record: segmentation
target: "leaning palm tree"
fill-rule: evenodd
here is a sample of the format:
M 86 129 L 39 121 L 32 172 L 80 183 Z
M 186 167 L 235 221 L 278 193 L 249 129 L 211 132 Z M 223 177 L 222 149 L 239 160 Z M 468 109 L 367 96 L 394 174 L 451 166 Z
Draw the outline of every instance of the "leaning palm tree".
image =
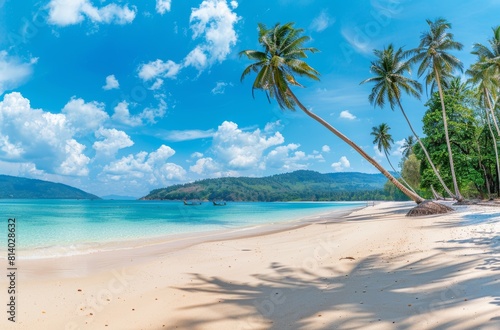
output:
M 375 76 L 361 82 L 361 84 L 370 83 L 375 83 L 369 96 L 369 101 L 376 106 L 383 108 L 387 101 L 393 111 L 396 105 L 397 105 L 401 111 L 410 129 L 420 145 L 431 167 L 442 186 L 449 195 L 453 197 L 453 194 L 444 182 L 431 159 L 427 150 L 415 131 L 403 108 L 401 101 L 401 97 L 404 92 L 419 99 L 422 88 L 420 83 L 404 75 L 411 72 L 410 64 L 412 64 L 404 59 L 410 54 L 401 48 L 395 49 L 391 43 L 389 46 L 382 51 L 374 49 L 374 53 L 377 58 L 376 61 L 371 62 L 371 71 Z
M 294 28 L 294 23 L 278 24 L 269 29 L 263 24 L 258 24 L 258 41 L 264 50 L 245 50 L 240 52 L 240 56 L 245 56 L 254 62 L 244 69 L 241 80 L 252 72 L 258 73 L 252 87 L 252 95 L 255 89 L 264 91 L 269 99 L 274 97 L 282 110 L 294 110 L 297 106 L 306 114 L 318 122 L 358 152 L 364 158 L 382 173 L 399 189 L 407 196 L 417 203 L 424 202 L 423 198 L 412 192 L 403 185 L 371 157 L 361 148 L 343 134 L 320 117 L 309 110 L 302 104 L 291 90 L 289 86 L 303 86 L 296 81 L 295 76 L 307 77 L 319 81 L 319 72 L 307 64 L 303 59 L 307 57 L 306 52 L 317 52 L 316 48 L 308 48 L 303 46 L 310 38 L 301 34 L 304 30 Z
M 399 173 L 395 168 L 390 160 L 389 156 L 389 152 L 391 149 L 394 142 L 392 136 L 389 132 L 390 128 L 387 123 L 383 123 L 378 126 L 372 128 L 372 132 L 370 133 L 374 138 L 373 143 L 377 145 L 379 152 L 383 151 L 390 166 L 396 174 L 398 174 L 403 182 L 412 192 L 416 193 L 415 191 L 406 181 Z
M 413 148 L 415 144 L 415 140 L 414 135 L 411 135 L 404 139 L 404 141 L 402 147 L 402 153 L 404 158 L 408 158 L 413 152 Z
M 431 85 L 434 81 L 437 85 L 441 103 L 445 136 L 448 152 L 450 167 L 455 193 L 455 198 L 460 202 L 464 200 L 459 190 L 453 160 L 453 156 L 448 131 L 447 119 L 441 78 L 450 76 L 452 72 L 456 69 L 462 70 L 463 66 L 459 59 L 449 53 L 450 51 L 463 49 L 463 45 L 453 40 L 453 34 L 447 31 L 451 28 L 451 24 L 443 18 L 439 18 L 434 21 L 427 20 L 430 30 L 422 34 L 420 43 L 418 47 L 411 52 L 415 54 L 411 60 L 413 62 L 420 62 L 417 75 L 421 76 L 426 73 L 425 79 L 427 85 Z

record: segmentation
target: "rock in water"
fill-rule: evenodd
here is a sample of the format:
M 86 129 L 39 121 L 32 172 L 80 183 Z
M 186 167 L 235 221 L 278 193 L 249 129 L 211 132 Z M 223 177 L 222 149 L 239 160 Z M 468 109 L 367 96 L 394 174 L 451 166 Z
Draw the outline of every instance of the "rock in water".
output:
M 410 217 L 420 216 L 440 214 L 442 214 L 447 213 L 455 210 L 452 208 L 442 204 L 436 202 L 430 201 L 424 201 L 413 208 L 408 212 L 406 216 L 412 216 Z

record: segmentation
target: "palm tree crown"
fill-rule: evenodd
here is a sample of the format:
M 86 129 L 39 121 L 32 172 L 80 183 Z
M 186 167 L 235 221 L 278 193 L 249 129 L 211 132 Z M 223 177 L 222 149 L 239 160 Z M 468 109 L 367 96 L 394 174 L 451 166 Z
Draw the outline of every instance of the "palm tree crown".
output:
M 397 105 L 401 98 L 402 91 L 419 99 L 422 88 L 420 83 L 410 78 L 404 76 L 405 73 L 411 73 L 410 62 L 403 59 L 408 56 L 408 52 L 403 51 L 402 48 L 396 50 L 391 43 L 389 46 L 382 51 L 378 50 L 373 51 L 378 60 L 371 62 L 371 71 L 375 76 L 362 81 L 361 84 L 372 82 L 375 84 L 369 97 L 369 101 L 376 106 L 383 107 L 387 100 L 392 110 Z
M 289 85 L 301 86 L 295 79 L 295 75 L 308 77 L 315 80 L 319 80 L 319 72 L 314 69 L 301 59 L 307 58 L 306 52 L 317 52 L 317 49 L 303 46 L 304 43 L 311 39 L 307 36 L 302 36 L 303 29 L 296 29 L 293 27 L 294 23 L 288 23 L 281 25 L 278 23 L 274 27 L 269 29 L 263 24 L 258 25 L 259 42 L 265 51 L 247 50 L 240 52 L 240 56 L 244 55 L 255 62 L 247 67 L 242 73 L 241 80 L 252 71 L 258 73 L 252 87 L 252 96 L 256 88 L 265 91 L 268 98 L 275 98 L 281 109 L 287 109 L 294 110 L 297 104 L 289 92 Z
M 463 65 L 459 59 L 449 53 L 449 51 L 460 50 L 464 47 L 462 44 L 453 40 L 453 34 L 447 31 L 451 28 L 451 24 L 443 18 L 439 18 L 434 21 L 428 20 L 429 30 L 421 35 L 421 41 L 418 47 L 412 51 L 416 55 L 410 60 L 413 62 L 420 62 L 417 75 L 422 76 L 427 70 L 426 79 L 426 84 L 429 85 L 434 81 L 449 76 L 456 69 L 463 70 Z M 436 78 L 436 73 L 440 76 Z
M 392 136 L 389 132 L 390 128 L 387 123 L 383 123 L 378 126 L 379 127 L 374 127 L 372 128 L 372 132 L 370 133 L 374 138 L 373 143 L 378 145 L 377 146 L 378 150 L 382 152 L 383 150 L 385 154 L 387 154 L 389 150 L 390 151 L 394 142 L 392 138 Z
M 478 43 L 474 44 L 474 46 L 472 54 L 478 55 L 478 57 L 485 63 L 485 68 L 490 76 L 500 74 L 500 26 L 496 26 L 498 27 L 493 28 L 493 38 L 488 41 L 490 45 L 491 49 L 484 45 Z
M 413 148 L 415 144 L 415 139 L 413 135 L 411 135 L 406 138 L 405 139 L 402 146 L 403 151 L 403 155 L 406 159 L 407 158 L 413 153 Z

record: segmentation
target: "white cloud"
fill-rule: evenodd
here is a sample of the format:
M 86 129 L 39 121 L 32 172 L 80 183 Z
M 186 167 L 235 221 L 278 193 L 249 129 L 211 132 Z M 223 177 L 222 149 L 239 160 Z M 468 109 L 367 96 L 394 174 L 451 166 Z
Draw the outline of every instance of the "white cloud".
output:
M 339 162 L 332 163 L 331 165 L 335 172 L 340 172 L 345 170 L 346 169 L 350 168 L 350 163 L 346 156 L 342 156 L 339 161 Z
M 86 147 L 78 142 L 73 137 L 75 131 L 65 114 L 55 114 L 38 109 L 31 109 L 30 101 L 17 92 L 4 95 L 4 100 L 0 102 L 0 160 L 5 160 L 19 164 L 28 164 L 39 173 L 45 172 L 66 175 L 84 176 L 88 174 L 87 166 L 90 160 L 84 153 Z
M 111 118 L 116 121 L 123 124 L 134 127 L 137 126 L 142 125 L 142 121 L 140 117 L 138 116 L 131 116 L 128 108 L 129 104 L 129 103 L 125 101 L 121 101 L 114 109 L 114 113 Z
M 396 147 L 392 153 L 391 155 L 396 156 L 402 157 L 404 150 L 403 146 L 405 145 L 405 139 L 401 139 L 403 140 L 395 141 L 395 145 Z
M 176 130 L 174 131 L 169 131 L 167 132 L 161 137 L 165 139 L 165 140 L 178 142 L 181 141 L 186 141 L 206 138 L 211 137 L 214 135 L 214 130 Z
M 195 153 L 192 153 L 190 157 L 193 158 L 202 158 L 204 155 L 202 153 L 198 152 L 193 152 Z
M 263 152 L 270 147 L 284 143 L 284 137 L 278 132 L 273 135 L 268 137 L 258 129 L 252 132 L 245 132 L 238 128 L 238 125 L 232 122 L 224 121 L 218 128 L 217 132 L 214 134 L 212 150 L 219 159 L 231 169 L 246 169 L 258 167 L 262 169 L 266 166 L 262 158 Z
M 218 94 L 224 94 L 225 92 L 225 88 L 228 86 L 232 86 L 232 84 L 230 83 L 221 82 L 217 82 L 215 87 L 211 90 L 211 93 L 215 95 Z
M 118 151 L 119 150 L 133 145 L 134 143 L 130 138 L 125 132 L 114 129 L 109 129 L 101 128 L 95 132 L 95 137 L 98 139 L 102 139 L 104 140 L 94 142 L 93 147 L 97 153 L 97 157 L 101 155 L 107 157 L 115 156 Z
M 157 123 L 157 119 L 162 118 L 166 115 L 167 106 L 166 102 L 162 99 L 160 99 L 159 102 L 158 106 L 155 108 L 147 108 L 143 110 L 139 116 L 144 122 L 148 123 L 153 124 Z
M 331 18 L 326 10 L 324 10 L 316 17 L 315 17 L 311 23 L 310 28 L 315 31 L 317 32 L 321 32 L 328 28 L 330 26 L 335 23 L 335 19 Z
M 59 173 L 64 175 L 87 176 L 89 173 L 87 166 L 90 161 L 89 157 L 85 156 L 83 153 L 86 147 L 73 139 L 66 141 L 65 149 L 66 157 L 59 167 Z
M 169 12 L 171 9 L 171 0 L 156 0 L 156 11 L 162 15 L 166 12 Z
M 48 5 L 49 13 L 48 22 L 51 24 L 61 26 L 65 26 L 77 24 L 87 18 L 94 23 L 104 23 L 109 24 L 113 23 L 118 24 L 126 24 L 132 22 L 136 15 L 137 10 L 133 5 L 131 9 L 126 5 L 121 7 L 113 3 L 100 8 L 94 6 L 90 0 L 51 0 Z
M 110 75 L 106 77 L 106 83 L 102 88 L 105 90 L 118 89 L 119 87 L 119 83 L 118 81 L 114 75 Z
M 109 118 L 108 114 L 104 110 L 104 103 L 92 102 L 86 103 L 83 99 L 74 97 L 62 108 L 62 113 L 66 115 L 67 120 L 75 132 L 81 133 L 83 134 L 94 131 L 98 128 Z
M 385 159 L 385 154 L 381 151 L 378 149 L 377 145 L 374 145 L 373 148 L 375 152 L 377 158 L 378 157 L 380 159 Z
M 270 122 L 265 125 L 264 131 L 267 132 L 273 132 L 283 127 L 281 120 L 278 120 L 274 122 Z
M 141 79 L 145 81 L 149 81 L 153 79 L 164 78 L 169 78 L 174 79 L 177 75 L 181 69 L 181 65 L 177 64 L 173 61 L 169 60 L 165 62 L 159 59 L 145 64 L 140 65 L 138 69 L 138 74 Z M 160 84 L 156 79 L 155 85 L 162 84 L 163 80 Z
M 132 116 L 129 110 L 129 103 L 125 101 L 120 102 L 114 109 L 114 113 L 111 118 L 116 121 L 125 125 L 133 127 L 144 125 L 146 123 L 155 124 L 159 118 L 162 118 L 166 115 L 167 105 L 165 101 L 160 99 L 159 104 L 157 108 L 147 108 L 143 110 L 140 114 Z
M 157 90 L 161 88 L 163 86 L 164 80 L 160 78 L 156 78 L 155 82 L 153 84 L 149 89 L 152 90 Z
M 280 146 L 276 148 L 269 153 L 266 158 L 266 163 L 270 166 L 274 168 L 278 168 L 283 171 L 290 171 L 307 168 L 307 165 L 299 163 L 307 158 L 305 153 L 301 151 L 296 151 L 301 145 L 291 143 L 285 146 Z
M 330 147 L 328 145 L 324 145 L 322 148 L 322 151 L 327 153 L 331 151 Z
M 341 112 L 339 118 L 343 119 L 352 120 L 356 119 L 356 116 L 352 114 L 347 110 L 345 110 Z
M 15 57 L 9 56 L 6 51 L 0 51 L 0 96 L 7 90 L 11 90 L 19 86 L 24 82 L 32 75 L 33 71 L 33 65 L 37 62 L 37 58 L 33 58 L 28 62 L 23 62 L 19 59 Z
M 195 165 L 191 166 L 190 167 L 190 171 L 196 173 L 200 175 L 204 174 L 209 176 L 218 171 L 219 170 L 219 166 L 212 158 L 208 157 L 206 158 L 201 158 L 197 160 Z
M 226 0 L 204 0 L 198 8 L 193 8 L 190 18 L 191 28 L 193 32 L 193 39 L 203 38 L 203 42 L 192 50 L 185 59 L 184 66 L 193 66 L 200 71 L 217 62 L 222 62 L 231 51 L 231 47 L 235 45 L 237 40 L 236 32 L 234 26 L 240 18 L 232 10 L 236 9 L 238 4 L 235 0 L 231 2 L 231 9 L 228 5 Z
M 140 152 L 135 155 L 131 154 L 113 162 L 103 168 L 103 175 L 110 179 L 115 181 L 126 180 L 140 186 L 155 185 L 165 185 L 170 181 L 176 181 L 184 179 L 186 172 L 182 167 L 176 164 L 166 162 L 169 158 L 175 154 L 174 150 L 168 146 L 162 145 L 159 149 L 148 154 L 147 152 Z

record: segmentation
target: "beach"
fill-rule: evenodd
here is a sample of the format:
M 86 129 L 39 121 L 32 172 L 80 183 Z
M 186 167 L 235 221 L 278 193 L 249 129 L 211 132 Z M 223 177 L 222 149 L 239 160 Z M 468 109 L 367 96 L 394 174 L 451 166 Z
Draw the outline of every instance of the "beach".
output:
M 285 329 L 500 329 L 500 208 L 484 206 L 459 206 L 455 212 L 444 215 L 409 218 L 404 216 L 414 204 L 407 202 L 381 202 L 344 215 L 325 215 L 309 223 L 293 223 L 255 231 L 238 231 L 197 239 L 184 238 L 165 244 L 157 242 L 102 252 L 49 259 L 19 261 L 16 323 L 8 322 L 5 314 L 0 323 L 1 329 Z M 8 280 L 3 276 L 0 285 L 5 288 Z M 7 301 L 7 293 L 2 292 L 2 301 Z

